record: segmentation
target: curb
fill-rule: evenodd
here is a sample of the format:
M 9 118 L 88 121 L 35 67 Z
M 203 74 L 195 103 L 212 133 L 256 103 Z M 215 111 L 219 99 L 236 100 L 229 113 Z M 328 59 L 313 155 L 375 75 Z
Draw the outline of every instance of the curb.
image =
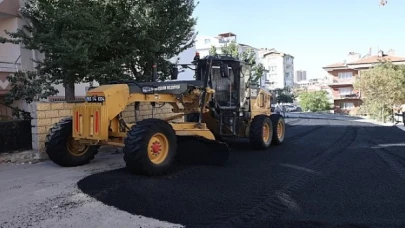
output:
M 320 119 L 336 120 L 345 121 L 351 121 L 360 122 L 371 123 L 376 125 L 385 126 L 394 126 L 397 124 L 393 123 L 384 123 L 380 122 L 370 119 L 362 117 L 361 117 L 341 116 L 332 114 L 328 114 L 308 113 L 286 113 L 286 118 L 301 118 Z
M 402 125 L 394 125 L 401 130 L 405 131 L 405 127 L 402 123 Z
M 26 151 L 18 151 L 10 153 L 4 153 L 0 154 L 0 164 L 7 163 L 36 163 L 47 159 L 44 157 L 32 150 L 28 150 Z

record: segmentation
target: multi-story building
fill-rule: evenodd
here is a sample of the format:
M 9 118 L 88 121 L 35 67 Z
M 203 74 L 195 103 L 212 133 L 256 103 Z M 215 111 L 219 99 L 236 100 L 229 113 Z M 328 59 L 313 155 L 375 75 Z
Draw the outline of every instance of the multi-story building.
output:
M 295 78 L 294 82 L 297 83 L 298 83 L 302 81 L 306 81 L 307 79 L 306 75 L 306 71 L 302 70 L 297 70 L 295 74 Z
M 369 69 L 380 62 L 386 60 L 390 61 L 394 64 L 405 64 L 405 58 L 403 57 L 394 56 L 393 50 L 390 54 L 386 54 L 381 51 L 376 55 L 369 54 L 362 57 L 359 53 L 350 52 L 346 60 L 343 62 L 332 64 L 322 68 L 327 71 L 329 75 L 329 82 L 328 86 L 331 88 L 333 96 L 335 113 L 351 113 L 362 104 L 361 95 L 361 91 L 355 90 L 353 84 L 354 84 L 356 75 L 361 76 L 362 72 Z
M 198 36 L 195 41 L 196 50 L 198 51 L 201 57 L 204 57 L 208 55 L 213 45 L 216 49 L 216 53 L 218 54 L 222 54 L 222 50 L 221 49 L 227 45 L 232 42 L 236 42 L 239 48 L 238 49 L 239 54 L 241 54 L 246 51 L 250 49 L 255 53 L 255 58 L 256 62 L 261 62 L 260 53 L 259 55 L 260 51 L 259 49 L 246 44 L 242 44 L 237 42 L 237 35 L 233 33 L 229 32 L 228 33 L 224 33 L 220 34 L 219 35 L 214 37 L 212 36 Z M 266 84 L 264 84 L 264 79 L 266 74 L 266 71 L 260 81 L 262 86 Z M 246 76 L 245 80 L 247 80 L 249 76 Z
M 261 61 L 265 68 L 268 72 L 264 81 L 265 87 L 270 90 L 279 89 L 283 89 L 287 87 L 293 88 L 294 84 L 294 56 L 281 52 L 279 52 L 274 49 L 263 49 L 259 52 Z
M 294 83 L 294 57 L 285 53 L 279 52 L 274 49 L 260 48 L 262 49 L 255 48 L 249 45 L 238 43 L 236 34 L 230 32 L 226 33 L 222 33 L 215 37 L 211 36 L 198 36 L 196 39 L 196 47 L 201 57 L 208 56 L 213 45 L 215 47 L 218 54 L 221 54 L 221 48 L 233 41 L 239 44 L 239 54 L 251 48 L 255 53 L 256 57 L 256 62 L 259 62 L 263 64 L 265 68 L 265 72 L 263 76 L 260 80 L 260 83 L 262 87 L 268 90 L 281 89 L 288 87 L 293 87 Z
M 219 35 L 215 37 L 211 36 L 197 36 L 195 42 L 195 44 L 196 48 L 202 58 L 203 57 L 209 55 L 212 46 L 213 46 L 217 49 L 217 53 L 221 55 L 221 48 L 225 46 L 229 43 L 233 41 L 237 42 L 236 35 L 236 34 L 229 32 L 227 33 L 219 34 Z

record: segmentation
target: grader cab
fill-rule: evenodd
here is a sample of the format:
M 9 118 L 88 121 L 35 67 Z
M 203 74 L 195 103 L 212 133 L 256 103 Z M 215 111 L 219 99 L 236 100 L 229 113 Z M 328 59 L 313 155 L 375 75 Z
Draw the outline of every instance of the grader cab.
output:
M 285 124 L 282 116 L 271 113 L 271 94 L 255 85 L 248 85 L 252 74 L 250 66 L 246 63 L 228 56 L 207 56 L 201 60 L 198 55 L 193 63 L 195 70 L 195 80 L 183 81 L 177 80 L 178 69 L 173 70 L 172 81 L 160 82 L 144 82 L 128 81 L 99 86 L 87 92 L 85 102 L 76 104 L 72 111 L 72 117 L 64 119 L 51 128 L 46 143 L 46 152 L 52 161 L 61 166 L 80 166 L 88 163 L 93 159 L 101 145 L 110 145 L 123 147 L 124 159 L 127 167 L 136 174 L 159 175 L 166 173 L 180 153 L 191 158 L 196 155 L 198 150 L 212 160 L 216 164 L 225 164 L 229 156 L 229 148 L 223 140 L 227 138 L 249 138 L 253 149 L 266 149 L 272 144 L 280 144 L 284 141 Z M 163 104 L 170 104 L 173 108 L 173 116 L 165 119 L 155 118 L 154 113 Z M 128 104 L 133 104 L 135 108 L 135 123 L 127 123 L 121 115 Z M 152 117 L 139 121 L 139 108 L 141 102 L 150 104 L 152 108 Z M 184 117 L 184 121 L 174 121 L 180 117 Z

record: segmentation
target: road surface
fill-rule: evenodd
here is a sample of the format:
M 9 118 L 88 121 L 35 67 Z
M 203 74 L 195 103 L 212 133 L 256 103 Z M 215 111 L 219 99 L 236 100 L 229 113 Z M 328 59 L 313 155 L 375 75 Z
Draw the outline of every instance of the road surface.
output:
M 35 164 L 14 165 L 4 164 L 0 166 L 0 227 L 178 227 L 332 227 L 336 226 L 355 227 L 405 227 L 405 132 L 394 126 L 380 126 L 369 123 L 328 119 L 288 118 L 287 134 L 285 143 L 265 151 L 250 151 L 247 143 L 243 141 L 231 141 L 232 152 L 230 162 L 226 167 L 186 166 L 167 176 L 150 178 L 131 175 L 123 169 L 122 154 L 114 154 L 111 150 L 100 154 L 90 165 L 77 168 L 60 168 L 48 161 Z

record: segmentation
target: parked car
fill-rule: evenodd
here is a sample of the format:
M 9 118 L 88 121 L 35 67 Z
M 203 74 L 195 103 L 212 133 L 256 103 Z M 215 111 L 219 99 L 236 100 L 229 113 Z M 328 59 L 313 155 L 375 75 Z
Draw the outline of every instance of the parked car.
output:
M 294 105 L 285 105 L 286 111 L 288 112 L 292 112 L 297 111 L 298 107 Z

